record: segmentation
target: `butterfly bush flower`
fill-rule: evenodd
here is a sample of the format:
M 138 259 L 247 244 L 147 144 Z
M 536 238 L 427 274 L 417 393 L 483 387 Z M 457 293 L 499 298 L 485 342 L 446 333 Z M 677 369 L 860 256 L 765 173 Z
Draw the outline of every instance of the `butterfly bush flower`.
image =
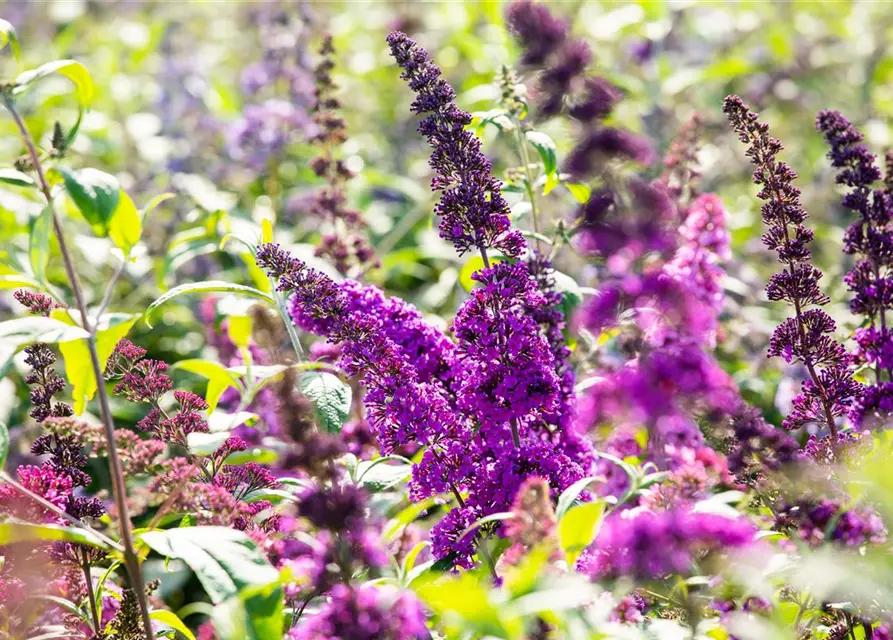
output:
M 577 569 L 596 578 L 628 576 L 641 580 L 659 579 L 671 575 L 686 575 L 690 573 L 693 561 L 708 553 L 743 547 L 753 542 L 756 531 L 754 525 L 744 518 L 734 518 L 679 509 L 658 513 L 636 510 L 617 513 L 608 518 L 599 533 L 595 544 L 584 552 L 577 564 Z
M 336 157 L 337 148 L 347 140 L 345 121 L 337 114 L 342 105 L 336 94 L 338 88 L 330 74 L 334 67 L 332 37 L 326 35 L 319 51 L 321 58 L 315 69 L 315 99 L 310 111 L 319 132 L 312 138 L 320 153 L 309 162 L 315 174 L 326 181 L 326 185 L 315 192 L 310 207 L 311 212 L 332 226 L 332 231 L 323 234 L 315 255 L 328 257 L 343 276 L 352 271 L 364 271 L 378 263 L 363 231 L 365 223 L 360 212 L 346 206 L 345 184 L 355 175 L 341 159 Z
M 875 156 L 869 152 L 862 135 L 843 115 L 835 111 L 821 111 L 815 124 L 830 146 L 829 156 L 832 166 L 838 169 L 837 183 L 849 188 L 842 205 L 859 216 L 847 229 L 844 238 L 844 252 L 857 256 L 857 262 L 844 279 L 853 296 L 849 306 L 852 312 L 866 317 L 868 324 L 856 330 L 857 360 L 875 366 L 877 379 L 855 402 L 850 415 L 857 424 L 882 422 L 893 408 L 893 386 L 891 382 L 893 339 L 887 327 L 886 313 L 893 304 L 893 278 L 889 269 L 893 263 L 893 232 L 890 227 L 893 216 L 893 198 L 887 188 L 872 188 L 881 177 Z M 887 379 L 882 379 L 885 370 Z
M 329 601 L 313 616 L 290 632 L 288 636 L 291 640 L 327 640 L 331 638 L 350 638 L 356 640 L 418 640 L 429 636 L 421 604 L 412 594 L 397 591 L 394 587 L 366 585 L 356 587 L 345 585 L 337 585 L 332 590 Z
M 488 249 L 497 249 L 510 258 L 517 258 L 527 246 L 519 232 L 510 230 L 507 207 L 476 136 L 464 128 L 472 118 L 455 104 L 455 95 L 425 51 L 398 31 L 388 36 L 391 51 L 411 89 L 418 95 L 410 110 L 428 115 L 418 127 L 433 149 L 429 165 L 437 172 L 431 187 L 445 190 L 435 212 L 441 216 L 441 236 L 452 241 L 461 255 L 477 247 L 485 266 L 472 277 L 479 284 L 456 314 L 453 330 L 457 338 L 458 386 L 455 390 L 458 408 L 481 427 L 463 456 L 481 469 L 470 482 L 469 497 L 431 531 L 435 556 L 451 551 L 460 566 L 470 566 L 471 535 L 462 535 L 474 519 L 508 508 L 523 479 L 533 473 L 547 478 L 554 492 L 559 492 L 584 475 L 591 464 L 591 454 L 583 441 L 555 426 L 570 412 L 566 394 L 573 383 L 566 362 L 568 354 L 558 336 L 564 325 L 554 315 L 558 301 L 549 263 L 534 255 L 526 264 L 503 262 L 490 265 Z
M 487 250 L 497 250 L 509 257 L 518 257 L 525 244 L 520 232 L 511 229 L 508 206 L 501 194 L 501 184 L 491 173 L 491 163 L 480 150 L 481 142 L 473 133 L 464 128 L 472 122 L 472 116 L 456 106 L 454 89 L 441 77 L 441 70 L 429 60 L 427 52 L 401 32 L 392 32 L 387 39 L 393 57 L 403 69 L 402 77 L 418 95 L 410 107 L 413 113 L 427 114 L 417 129 L 434 149 L 430 159 L 430 166 L 437 173 L 431 187 L 443 192 L 434 212 L 440 217 L 440 236 L 455 246 L 460 255 L 470 251 L 481 252 L 487 264 Z
M 723 307 L 724 295 L 722 283 L 725 273 L 721 263 L 730 258 L 730 235 L 726 226 L 726 214 L 721 199 L 714 194 L 703 194 L 694 200 L 685 213 L 685 217 L 679 230 L 680 243 L 673 257 L 664 267 L 665 273 L 687 285 L 704 311 L 712 314 L 711 321 L 712 327 L 706 334 L 707 346 L 715 346 L 718 317 Z
M 614 160 L 629 160 L 648 165 L 655 160 L 655 153 L 647 140 L 630 132 L 603 124 L 622 97 L 622 93 L 603 77 L 585 75 L 594 55 L 586 41 L 571 38 L 569 23 L 553 16 L 546 5 L 533 3 L 528 0 L 516 0 L 507 8 L 506 19 L 508 28 L 522 48 L 521 64 L 536 73 L 533 84 L 533 96 L 536 109 L 534 115 L 543 121 L 563 112 L 580 123 L 582 128 L 578 143 L 570 153 L 564 169 L 578 179 L 588 179 L 601 172 L 607 162 Z
M 768 127 L 735 95 L 725 99 L 723 109 L 731 125 L 741 141 L 749 146 L 747 154 L 756 168 L 753 175 L 754 182 L 762 187 L 757 196 L 765 202 L 761 208 L 763 220 L 768 229 L 761 239 L 767 247 L 776 251 L 785 269 L 771 277 L 766 287 L 766 293 L 771 301 L 786 301 L 794 307 L 795 315 L 778 326 L 770 342 L 769 355 L 782 357 L 788 363 L 802 363 L 810 375 L 793 401 L 793 409 L 784 422 L 785 428 L 794 429 L 810 423 L 824 425 L 836 439 L 837 431 L 836 420 L 847 413 L 861 387 L 852 379 L 845 350 L 832 337 L 836 325 L 822 309 L 809 307 L 826 305 L 828 298 L 819 288 L 820 271 L 809 263 L 811 255 L 808 246 L 813 238 L 813 232 L 803 225 L 808 214 L 800 203 L 800 190 L 792 184 L 797 175 L 786 163 L 776 160 L 783 144 L 768 134 Z

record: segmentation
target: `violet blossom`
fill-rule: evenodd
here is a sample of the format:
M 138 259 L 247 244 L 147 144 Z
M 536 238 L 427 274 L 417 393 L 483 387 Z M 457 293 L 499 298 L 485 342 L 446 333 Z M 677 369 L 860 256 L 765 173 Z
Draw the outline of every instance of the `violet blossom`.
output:
M 784 270 L 772 276 L 766 286 L 767 295 L 771 301 L 786 301 L 794 307 L 795 315 L 777 327 L 770 345 L 769 356 L 783 356 L 786 361 L 802 363 L 810 374 L 793 402 L 793 409 L 783 423 L 786 428 L 795 429 L 806 424 L 818 424 L 828 428 L 833 438 L 837 433 L 836 420 L 848 412 L 861 386 L 852 379 L 846 354 L 830 335 L 836 326 L 823 310 L 806 307 L 825 305 L 829 299 L 817 286 L 822 273 L 809 262 L 811 256 L 808 246 L 813 238 L 813 232 L 803 224 L 808 214 L 800 203 L 800 190 L 792 184 L 797 175 L 788 165 L 775 159 L 783 147 L 779 141 L 768 134 L 768 127 L 735 95 L 725 99 L 723 109 L 740 140 L 750 146 L 746 153 L 755 167 L 753 181 L 762 187 L 757 197 L 765 202 L 761 207 L 763 219 L 768 228 L 762 239 L 767 247 L 776 251 Z

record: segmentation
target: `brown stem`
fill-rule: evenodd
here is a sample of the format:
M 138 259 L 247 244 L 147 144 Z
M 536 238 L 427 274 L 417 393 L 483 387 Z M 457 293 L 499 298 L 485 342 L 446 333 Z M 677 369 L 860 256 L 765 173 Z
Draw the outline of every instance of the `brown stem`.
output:
M 86 585 L 87 597 L 89 601 L 94 630 L 96 636 L 100 636 L 102 631 L 101 620 L 99 616 L 93 585 L 89 561 L 84 559 L 82 566 Z
M 516 448 L 520 448 L 521 444 L 519 433 L 517 418 L 512 418 L 510 422 L 512 438 L 513 443 Z
M 479 247 L 481 256 L 482 256 L 484 267 L 488 269 L 490 268 L 490 262 L 486 252 L 485 248 L 481 247 Z
M 9 94 L 3 91 L 3 100 L 17 127 L 30 157 L 33 168 L 37 175 L 40 188 L 47 202 L 53 221 L 53 226 L 69 283 L 82 319 L 83 328 L 90 334 L 87 343 L 93 371 L 97 384 L 97 391 L 108 450 L 109 471 L 112 480 L 114 497 L 119 517 L 119 524 L 126 570 L 139 604 L 146 640 L 154 640 L 147 598 L 135 549 L 126 499 L 126 486 L 114 434 L 114 426 L 96 345 L 95 328 L 91 327 L 80 283 L 70 255 L 60 221 L 52 205 L 52 195 L 34 142 L 23 120 L 16 110 Z

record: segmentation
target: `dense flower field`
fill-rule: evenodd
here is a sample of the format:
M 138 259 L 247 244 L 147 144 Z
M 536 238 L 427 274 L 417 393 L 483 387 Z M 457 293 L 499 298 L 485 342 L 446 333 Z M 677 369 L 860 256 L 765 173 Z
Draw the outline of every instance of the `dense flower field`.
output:
M 537 2 L 314 4 L 273 0 L 223 3 L 6 2 L 0 22 L 0 422 L 0 639 L 370 640 L 507 639 L 885 640 L 893 637 L 893 557 L 887 524 L 893 516 L 893 333 L 885 313 L 893 304 L 893 104 L 889 17 L 881 4 L 546 3 Z

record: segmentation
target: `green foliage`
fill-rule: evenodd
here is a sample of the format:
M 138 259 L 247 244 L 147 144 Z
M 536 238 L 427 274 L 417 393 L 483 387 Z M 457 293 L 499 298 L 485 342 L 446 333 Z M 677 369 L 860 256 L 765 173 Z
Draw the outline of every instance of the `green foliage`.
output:
M 313 404 L 317 420 L 320 427 L 329 432 L 336 433 L 340 431 L 350 411 L 352 394 L 351 387 L 343 382 L 336 376 L 330 373 L 322 371 L 306 371 L 301 374 L 298 384 L 298 390 L 308 398 Z

